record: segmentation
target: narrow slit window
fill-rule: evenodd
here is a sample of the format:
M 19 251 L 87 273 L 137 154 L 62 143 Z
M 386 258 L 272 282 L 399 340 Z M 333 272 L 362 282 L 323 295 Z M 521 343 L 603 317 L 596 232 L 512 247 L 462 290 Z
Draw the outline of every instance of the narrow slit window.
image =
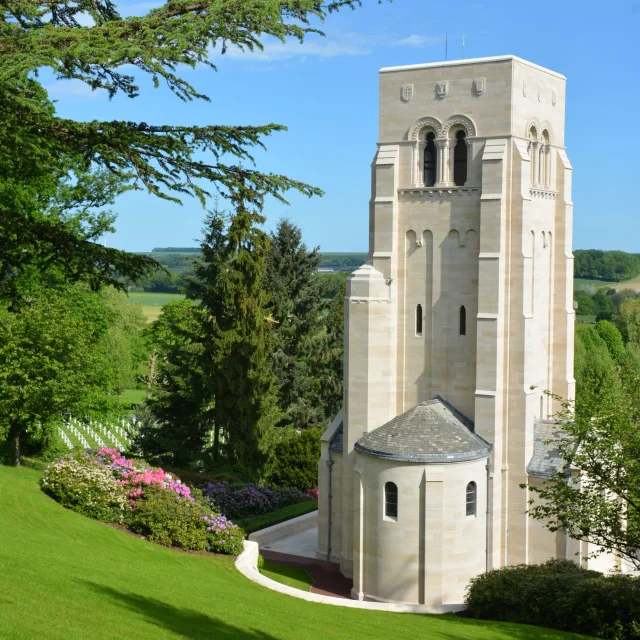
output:
M 422 333 L 422 305 L 420 304 L 416 306 L 416 335 L 421 337 Z
M 465 132 L 461 130 L 456 133 L 456 143 L 454 149 L 454 182 L 456 186 L 464 186 L 467 180 L 468 151 Z
M 466 516 L 476 516 L 476 506 L 477 490 L 475 482 L 471 482 L 467 484 L 466 493 Z
M 465 306 L 461 306 L 459 313 L 459 336 L 466 336 L 466 310 Z
M 398 489 L 396 484 L 392 482 L 387 482 L 384 487 L 385 509 L 385 516 L 392 519 L 397 520 L 398 514 Z
M 435 135 L 433 132 L 429 132 L 426 137 L 426 145 L 424 151 L 424 182 L 425 186 L 430 187 L 435 185 L 436 181 L 437 155 L 437 149 L 435 143 Z
M 419 303 L 416 307 L 416 316 L 415 320 L 416 328 L 416 335 L 421 336 L 423 332 L 423 316 L 422 307 Z

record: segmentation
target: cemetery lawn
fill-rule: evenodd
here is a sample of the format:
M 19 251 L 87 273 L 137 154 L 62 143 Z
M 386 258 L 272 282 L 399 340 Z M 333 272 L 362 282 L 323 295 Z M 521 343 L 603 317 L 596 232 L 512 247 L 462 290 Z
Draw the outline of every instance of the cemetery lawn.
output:
M 67 510 L 42 493 L 37 483 L 42 473 L 33 469 L 0 467 L 0 638 L 63 640 L 98 638 L 102 640 L 178 638 L 228 640 L 286 640 L 365 639 L 494 640 L 562 640 L 581 636 L 519 625 L 477 621 L 448 616 L 425 616 L 354 610 L 306 602 L 271 591 L 249 581 L 236 570 L 231 557 L 184 553 L 162 547 Z

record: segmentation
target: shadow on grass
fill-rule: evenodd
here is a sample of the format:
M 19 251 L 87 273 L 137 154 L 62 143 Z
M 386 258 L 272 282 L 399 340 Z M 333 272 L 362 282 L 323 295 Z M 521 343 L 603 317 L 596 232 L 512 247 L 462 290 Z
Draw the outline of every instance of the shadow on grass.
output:
M 175 633 L 184 638 L 199 640 L 203 639 L 228 640 L 277 640 L 274 636 L 260 631 L 243 629 L 230 625 L 218 618 L 214 618 L 195 610 L 178 608 L 157 599 L 143 596 L 134 593 L 120 591 L 95 583 L 82 580 L 84 585 L 103 597 L 108 598 L 127 609 L 129 613 L 144 619 L 149 623 Z

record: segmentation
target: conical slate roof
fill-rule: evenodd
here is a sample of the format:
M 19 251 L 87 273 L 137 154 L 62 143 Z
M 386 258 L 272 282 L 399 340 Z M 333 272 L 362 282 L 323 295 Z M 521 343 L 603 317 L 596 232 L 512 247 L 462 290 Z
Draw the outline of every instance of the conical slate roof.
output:
M 438 463 L 467 461 L 487 457 L 492 446 L 473 432 L 473 423 L 441 398 L 437 397 L 432 400 L 423 402 L 362 437 L 355 443 L 355 449 L 362 454 L 372 457 L 396 461 L 423 463 Z

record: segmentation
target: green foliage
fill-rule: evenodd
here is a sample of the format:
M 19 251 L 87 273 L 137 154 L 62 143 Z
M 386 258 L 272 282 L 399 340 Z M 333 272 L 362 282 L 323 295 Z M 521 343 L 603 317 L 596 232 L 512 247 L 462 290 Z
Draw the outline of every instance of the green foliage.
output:
M 600 638 L 623 640 L 637 638 L 640 631 L 640 579 L 619 575 L 605 576 L 597 572 L 583 569 L 574 563 L 564 560 L 551 560 L 542 565 L 520 565 L 507 567 L 482 574 L 472 579 L 467 592 L 466 603 L 472 616 L 478 618 L 522 623 L 587 634 Z
M 578 304 L 577 314 L 582 316 L 587 315 L 596 315 L 598 311 L 592 297 L 582 294 L 578 293 L 573 297 Z
M 207 347 L 207 356 L 203 376 L 214 396 L 214 457 L 218 457 L 220 434 L 224 435 L 226 456 L 260 477 L 271 461 L 272 431 L 279 419 L 275 378 L 272 367 L 273 331 L 267 307 L 269 300 L 265 279 L 269 239 L 259 226 L 265 221 L 264 216 L 240 206 L 228 221 L 220 212 L 213 212 L 207 219 L 201 257 L 195 267 L 196 278 L 188 290 L 189 297 L 199 301 L 206 319 L 203 325 Z
M 616 322 L 625 342 L 632 342 L 640 345 L 640 299 L 628 297 L 621 302 L 616 318 Z
M 64 506 L 86 516 L 105 522 L 121 522 L 127 502 L 126 490 L 119 484 L 109 468 L 90 463 L 81 456 L 75 459 L 71 456 L 62 463 L 50 466 L 41 482 L 44 491 Z
M 258 570 L 262 570 L 264 566 L 265 561 L 263 555 L 261 554 L 258 555 L 257 566 Z
M 129 528 L 133 531 L 146 537 L 150 540 L 168 546 L 174 546 L 185 549 L 204 551 L 209 550 L 209 538 L 204 523 L 203 518 L 211 513 L 211 508 L 200 501 L 190 501 L 179 497 L 172 492 L 152 487 L 146 487 L 144 499 L 138 501 L 136 507 L 128 515 L 126 521 Z
M 640 520 L 640 377 L 630 374 L 623 368 L 615 383 L 605 389 L 583 383 L 576 402 L 555 398 L 562 408 L 555 417 L 563 433 L 555 442 L 559 455 L 568 465 L 540 486 L 527 485 L 532 495 L 529 513 L 551 531 L 566 531 L 571 538 L 590 542 L 595 550 L 591 555 L 596 556 L 606 551 L 615 553 L 636 567 L 640 566 L 636 551 L 640 546 L 640 530 L 636 525 Z
M 623 341 L 620 332 L 614 324 L 605 320 L 601 320 L 595 324 L 595 330 L 605 344 L 609 353 L 616 364 L 621 364 L 624 359 L 625 349 Z
M 333 417 L 332 411 L 337 401 L 332 396 L 337 390 L 329 383 L 331 378 L 330 342 L 326 327 L 328 302 L 325 298 L 325 287 L 330 283 L 315 275 L 321 258 L 317 248 L 310 252 L 303 242 L 300 229 L 285 219 L 281 219 L 270 237 L 271 245 L 267 260 L 266 283 L 270 296 L 269 310 L 274 323 L 273 367 L 278 383 L 279 407 L 283 415 L 278 426 L 292 426 L 299 429 L 325 423 Z
M 289 429 L 283 429 L 276 444 L 274 453 L 277 463 L 269 473 L 268 482 L 273 485 L 284 487 L 294 487 L 304 491 L 318 486 L 318 461 L 320 457 L 320 438 L 323 432 L 322 428 L 311 428 L 298 431 L 289 427 Z
M 201 455 L 208 432 L 212 427 L 211 407 L 213 400 L 203 369 L 203 362 L 206 358 L 203 327 L 204 319 L 201 308 L 186 300 L 178 300 L 165 305 L 159 317 L 148 330 L 149 343 L 156 352 L 157 371 L 155 375 L 157 382 L 153 398 L 148 401 L 149 412 L 141 415 L 142 421 L 136 440 L 137 449 L 151 460 L 179 467 L 186 467 Z
M 583 250 L 575 250 L 574 255 L 574 277 L 579 278 L 619 282 L 619 281 L 633 278 L 640 274 L 640 256 L 619 251 Z

